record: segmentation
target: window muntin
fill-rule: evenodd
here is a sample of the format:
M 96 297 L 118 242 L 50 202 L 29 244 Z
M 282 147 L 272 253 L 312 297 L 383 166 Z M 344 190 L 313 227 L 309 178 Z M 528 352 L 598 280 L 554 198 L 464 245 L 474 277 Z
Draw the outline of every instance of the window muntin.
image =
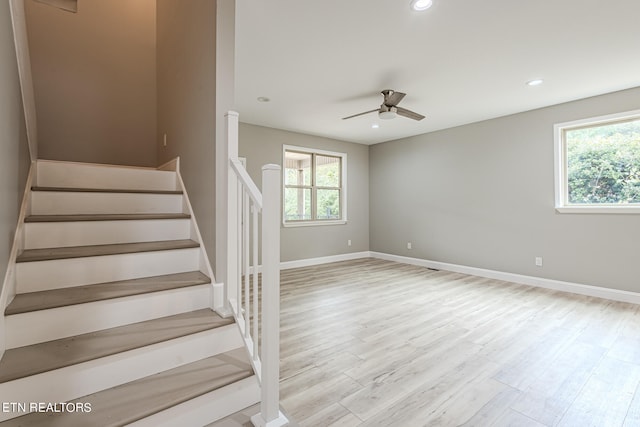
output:
M 625 113 L 555 125 L 556 137 L 556 209 L 561 212 L 640 212 L 640 111 Z
M 345 194 L 345 184 L 346 154 L 313 150 L 298 147 L 284 146 L 284 175 L 283 220 L 285 225 L 302 225 L 343 223 L 347 220 L 344 206 Z

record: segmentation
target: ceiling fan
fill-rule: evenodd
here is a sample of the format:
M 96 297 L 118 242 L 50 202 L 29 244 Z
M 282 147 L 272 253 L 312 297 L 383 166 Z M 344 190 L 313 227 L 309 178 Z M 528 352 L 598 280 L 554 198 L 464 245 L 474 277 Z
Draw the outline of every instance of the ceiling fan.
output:
M 426 117 L 422 115 L 401 107 L 397 106 L 406 95 L 405 93 L 395 91 L 390 89 L 386 89 L 380 92 L 384 98 L 383 102 L 379 108 L 349 116 L 342 118 L 344 120 L 371 113 L 377 111 L 380 119 L 392 119 L 399 115 L 418 121 L 423 119 Z

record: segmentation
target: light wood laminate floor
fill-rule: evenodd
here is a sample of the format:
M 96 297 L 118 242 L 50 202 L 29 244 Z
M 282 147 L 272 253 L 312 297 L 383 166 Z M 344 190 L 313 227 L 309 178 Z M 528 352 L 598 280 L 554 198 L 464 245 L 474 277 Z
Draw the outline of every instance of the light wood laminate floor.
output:
M 281 405 L 302 426 L 516 426 L 520 427 L 563 426 L 640 426 L 640 306 L 524 286 L 511 283 L 373 259 L 364 259 L 281 271 Z

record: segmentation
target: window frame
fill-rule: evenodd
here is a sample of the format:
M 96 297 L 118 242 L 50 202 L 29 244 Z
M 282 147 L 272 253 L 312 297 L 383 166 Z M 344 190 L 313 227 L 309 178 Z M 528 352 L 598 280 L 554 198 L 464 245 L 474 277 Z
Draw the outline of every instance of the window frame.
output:
M 347 223 L 347 154 L 343 153 L 298 146 L 288 145 L 283 145 L 282 156 L 282 223 L 284 227 L 297 227 L 327 225 L 341 225 Z M 287 151 L 311 155 L 311 186 L 300 186 L 303 188 L 310 188 L 312 193 L 312 219 L 306 220 L 286 220 L 285 198 L 286 188 L 296 188 L 296 186 L 291 187 L 286 185 L 286 155 Z M 341 159 L 340 178 L 340 187 L 318 187 L 316 184 L 316 155 L 332 157 L 336 157 Z M 341 215 L 340 219 L 316 219 L 317 213 L 317 189 L 339 189 L 340 195 L 340 211 Z
M 596 213 L 615 214 L 640 214 L 640 203 L 628 204 L 629 205 L 617 204 L 572 204 L 568 202 L 567 149 L 566 151 L 565 135 L 566 131 L 571 130 L 599 126 L 640 119 L 640 110 L 633 110 L 624 112 L 566 122 L 554 124 L 554 168 L 555 200 L 555 210 L 560 213 L 579 213 L 592 214 Z

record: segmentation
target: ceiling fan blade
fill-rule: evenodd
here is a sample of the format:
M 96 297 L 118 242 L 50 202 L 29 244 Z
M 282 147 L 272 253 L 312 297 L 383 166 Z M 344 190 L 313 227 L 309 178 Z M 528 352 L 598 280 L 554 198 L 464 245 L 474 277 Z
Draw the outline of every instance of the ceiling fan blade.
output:
M 364 112 L 349 116 L 341 118 L 344 120 L 367 114 L 374 112 L 380 111 L 379 110 L 379 108 L 376 108 L 376 109 Z
M 390 106 L 397 106 L 397 105 L 406 95 L 405 93 L 399 92 L 392 92 L 391 94 L 385 97 L 385 105 Z
M 397 114 L 411 119 L 419 121 L 425 118 L 426 117 L 422 115 L 406 109 L 401 107 L 396 107 L 397 109 Z

